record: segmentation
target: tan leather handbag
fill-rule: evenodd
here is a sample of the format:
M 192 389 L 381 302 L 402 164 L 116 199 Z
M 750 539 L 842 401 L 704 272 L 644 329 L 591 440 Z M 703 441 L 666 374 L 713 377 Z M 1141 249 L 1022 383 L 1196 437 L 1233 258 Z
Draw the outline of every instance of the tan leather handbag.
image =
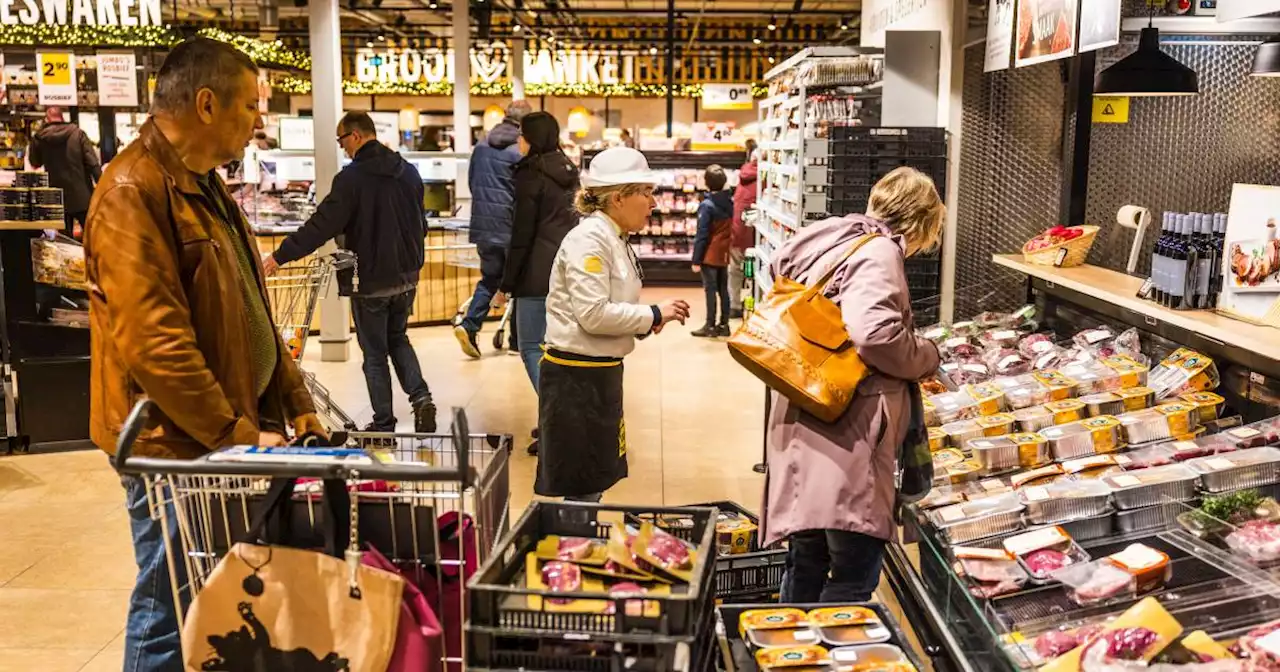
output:
M 809 413 L 826 422 L 833 422 L 845 412 L 859 383 L 869 374 L 850 339 L 839 306 L 824 295 L 825 288 L 839 267 L 876 234 L 867 234 L 855 241 L 847 252 L 810 287 L 788 277 L 777 276 L 771 289 L 727 343 L 734 359 L 766 384 Z

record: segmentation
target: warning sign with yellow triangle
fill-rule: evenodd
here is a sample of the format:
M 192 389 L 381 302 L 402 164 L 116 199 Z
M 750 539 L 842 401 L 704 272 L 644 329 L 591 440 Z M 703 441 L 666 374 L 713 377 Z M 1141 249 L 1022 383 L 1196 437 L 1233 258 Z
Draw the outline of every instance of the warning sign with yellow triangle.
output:
M 1092 123 L 1127 123 L 1129 119 L 1130 98 L 1126 96 L 1094 96 L 1092 104 Z

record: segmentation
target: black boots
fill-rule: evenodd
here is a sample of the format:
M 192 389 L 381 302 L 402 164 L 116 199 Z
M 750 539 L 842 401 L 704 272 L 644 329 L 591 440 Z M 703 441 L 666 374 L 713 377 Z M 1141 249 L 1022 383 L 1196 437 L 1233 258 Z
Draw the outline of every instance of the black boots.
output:
M 717 325 L 707 324 L 697 330 L 690 332 L 692 336 L 701 338 L 710 337 L 727 337 L 731 334 L 728 324 L 723 324 Z
M 413 403 L 414 424 L 416 433 L 426 433 L 428 434 L 437 432 L 437 421 L 436 419 L 437 409 L 431 397 L 428 396 L 418 401 Z

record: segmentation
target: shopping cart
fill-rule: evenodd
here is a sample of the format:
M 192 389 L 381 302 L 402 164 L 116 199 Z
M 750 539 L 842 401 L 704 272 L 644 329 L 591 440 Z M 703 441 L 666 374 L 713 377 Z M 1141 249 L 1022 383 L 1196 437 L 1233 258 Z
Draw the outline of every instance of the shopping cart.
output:
M 454 219 L 445 221 L 430 228 L 438 237 L 441 244 L 428 244 L 425 249 L 429 255 L 433 253 L 442 255 L 445 266 L 474 270 L 480 269 L 480 260 L 475 245 L 466 241 L 468 230 L 467 220 Z M 511 315 L 513 303 L 509 301 L 504 307 L 492 343 L 493 348 L 498 351 L 505 349 L 507 345 L 505 334 Z M 474 293 L 468 293 L 464 301 L 459 305 L 450 321 L 451 326 L 457 327 L 465 316 L 474 298 Z
M 295 361 L 301 359 L 310 333 L 319 298 L 324 295 L 334 271 L 354 267 L 355 263 L 354 255 L 345 250 L 312 257 L 280 267 L 275 274 L 265 279 L 272 317 Z
M 512 446 L 511 435 L 471 434 L 464 411 L 454 408 L 452 434 L 350 433 L 346 444 L 367 449 L 376 459 L 361 465 L 309 462 L 273 463 L 162 459 L 132 456 L 133 444 L 145 425 L 152 401 L 139 401 L 124 424 L 117 445 L 116 470 L 144 477 L 152 518 L 161 524 L 175 604 L 187 604 L 202 590 L 215 567 L 235 542 L 249 541 L 250 522 L 263 504 L 271 478 L 307 478 L 318 493 L 321 480 L 345 480 L 351 497 L 351 551 L 370 543 L 430 595 L 435 594 L 442 605 L 451 590 L 458 599 L 451 604 L 465 605 L 465 575 L 485 562 L 499 540 L 509 531 L 509 458 Z M 322 503 L 298 486 L 291 509 L 293 539 L 323 538 L 315 526 L 322 517 Z M 447 646 L 441 661 L 456 670 L 461 663 L 462 616 L 446 633 Z M 469 543 L 453 541 L 473 529 L 475 557 L 470 557 Z M 176 528 L 178 544 L 167 543 Z

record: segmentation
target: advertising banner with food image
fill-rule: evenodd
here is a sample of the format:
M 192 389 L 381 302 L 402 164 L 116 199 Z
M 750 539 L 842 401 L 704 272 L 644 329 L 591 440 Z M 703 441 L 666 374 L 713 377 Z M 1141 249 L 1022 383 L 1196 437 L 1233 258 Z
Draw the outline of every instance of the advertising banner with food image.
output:
M 1068 57 L 1074 55 L 1078 9 L 1077 0 L 1017 0 L 1017 37 L 1016 66 L 1021 67 Z
M 1224 249 L 1223 290 L 1220 306 L 1226 311 L 1240 316 L 1264 321 L 1269 324 L 1280 324 L 1280 319 L 1275 320 L 1268 318 L 1269 313 L 1275 312 L 1280 294 L 1280 187 L 1260 185 L 1235 184 L 1232 191 Z
M 1080 0 L 1080 25 L 1078 51 L 1082 53 L 1119 44 L 1121 29 L 1121 0 Z

